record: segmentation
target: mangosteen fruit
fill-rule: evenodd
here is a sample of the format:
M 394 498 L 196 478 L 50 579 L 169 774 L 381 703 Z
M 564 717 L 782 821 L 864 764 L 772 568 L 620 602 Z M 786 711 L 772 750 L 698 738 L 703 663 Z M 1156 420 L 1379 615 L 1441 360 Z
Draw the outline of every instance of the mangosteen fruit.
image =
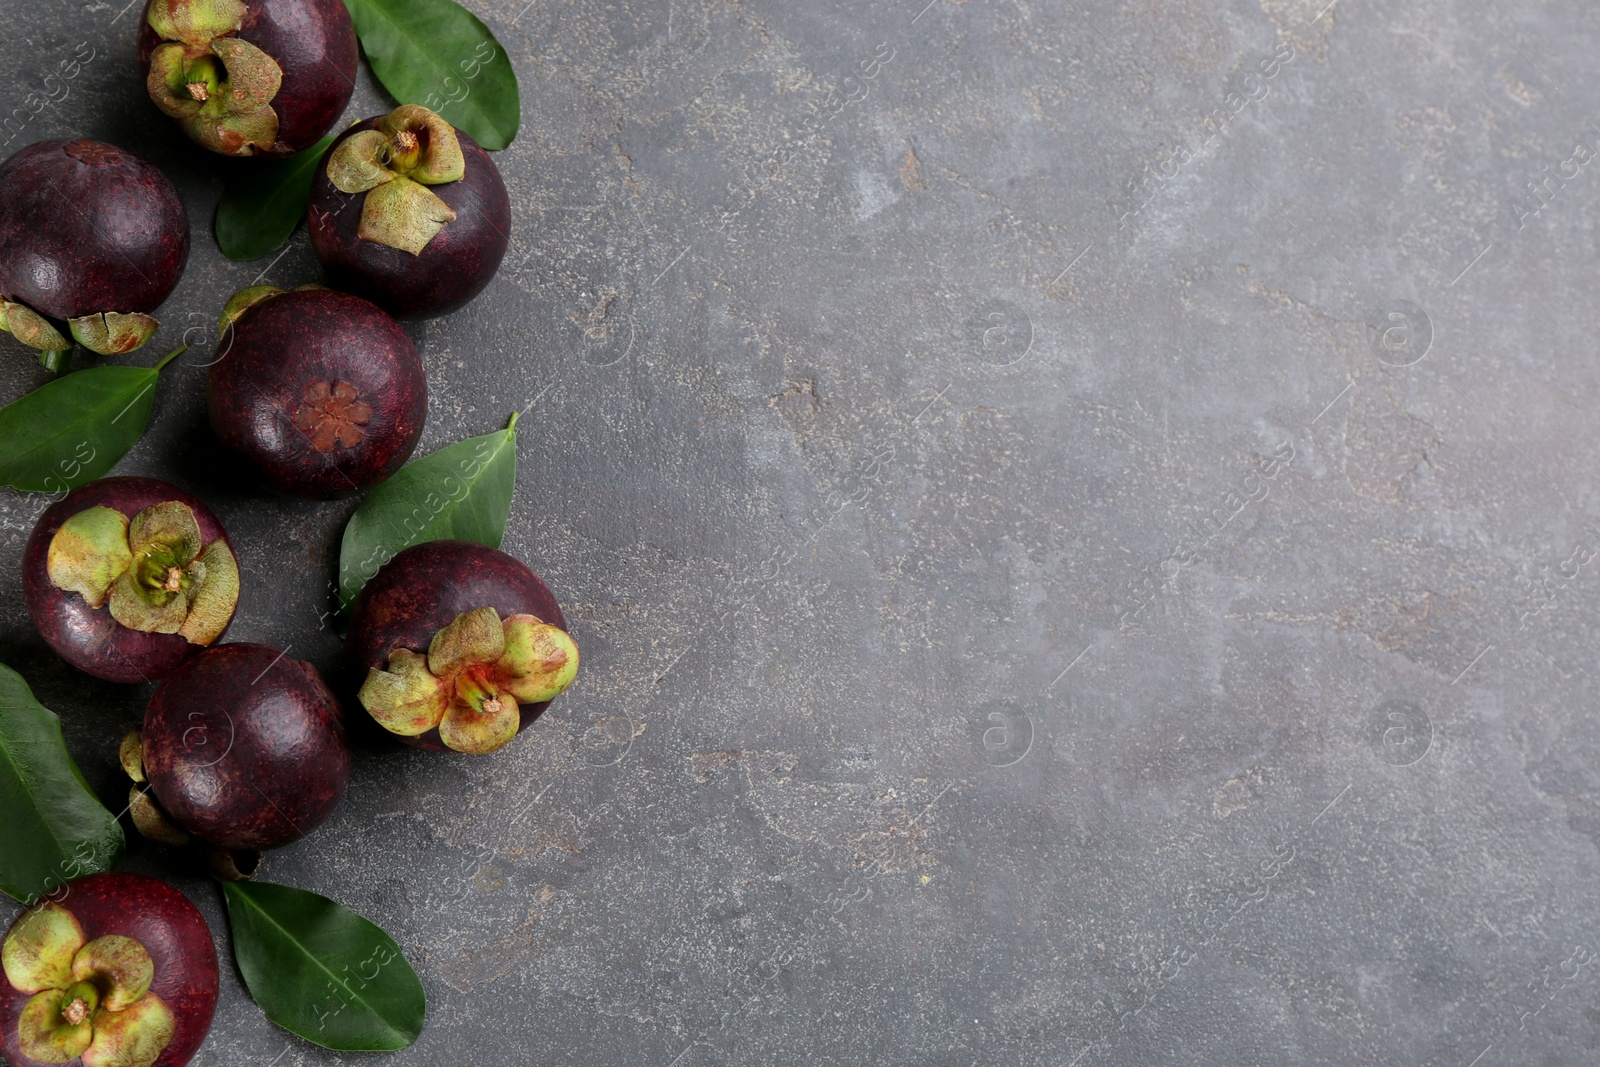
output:
M 366 673 L 358 700 L 377 722 L 407 744 L 427 749 L 482 754 L 498 750 L 542 713 L 553 698 L 572 684 L 580 657 L 553 594 L 533 570 L 506 553 L 474 543 L 444 540 L 419 544 L 397 554 L 366 584 L 353 607 L 348 647 Z
M 134 783 L 129 803 L 137 829 L 160 844 L 179 846 L 193 840 L 242 855 L 282 846 L 305 836 L 330 815 L 346 792 L 352 758 L 340 706 L 314 666 L 259 644 L 225 644 L 206 650 L 163 679 L 149 702 L 141 730 L 124 739 L 118 757 Z
M 427 407 L 426 375 L 412 342 L 393 318 L 365 299 L 316 286 L 284 291 L 265 285 L 242 290 L 227 302 L 219 327 L 221 356 L 208 373 L 209 422 L 219 439 L 250 463 L 276 491 L 325 500 L 359 492 L 384 480 L 408 460 L 423 430 Z
M 101 355 L 128 352 L 145 344 L 158 325 L 151 313 L 168 297 L 183 272 L 190 246 L 189 220 L 173 184 L 158 168 L 130 153 L 97 140 L 42 140 L 19 151 L 0 164 L 0 327 L 41 353 L 47 366 L 58 370 L 74 340 Z
M 147 478 L 112 476 L 76 489 L 42 513 L 23 552 L 23 599 L 40 634 L 68 663 L 98 678 L 125 683 L 156 680 L 222 637 L 233 617 L 239 594 L 239 571 L 229 538 L 212 512 L 198 499 L 173 485 Z
M 311 146 L 333 127 L 348 103 L 354 88 L 358 58 L 356 34 L 343 0 L 147 0 L 137 42 L 137 56 L 152 102 L 178 123 L 188 137 L 205 148 L 229 156 L 287 156 Z
M 386 115 L 366 120 L 341 134 L 316 170 L 308 211 L 308 227 L 314 251 L 333 286 L 362 295 L 402 318 L 431 318 L 463 307 L 489 284 L 509 243 L 510 199 L 495 162 L 474 140 L 425 107 L 406 104 Z
M 20 915 L 0 943 L 5 981 L 0 982 L 0 1049 L 12 1067 L 81 1063 L 85 1067 L 181 1067 L 190 1061 L 210 1030 L 218 995 L 219 967 L 211 933 L 200 911 L 181 893 L 163 882 L 135 873 L 104 873 L 77 879 Z

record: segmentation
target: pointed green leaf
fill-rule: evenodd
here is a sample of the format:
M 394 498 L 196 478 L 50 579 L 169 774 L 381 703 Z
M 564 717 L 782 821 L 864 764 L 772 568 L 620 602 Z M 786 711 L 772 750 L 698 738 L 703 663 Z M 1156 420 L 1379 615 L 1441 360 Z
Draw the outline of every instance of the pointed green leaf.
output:
M 273 253 L 290 238 L 298 222 L 305 217 L 311 188 L 317 166 L 336 136 L 330 135 L 309 148 L 288 158 L 253 163 L 249 169 L 230 179 L 219 203 L 215 219 L 215 234 L 223 254 L 234 261 L 255 259 Z
M 0 664 L 0 812 L 5 812 L 6 830 L 0 837 L 0 890 L 26 904 L 74 878 L 111 869 L 123 849 L 124 836 L 116 817 L 93 796 L 67 751 L 58 716 L 38 703 L 26 682 L 14 671 Z
M 149 420 L 156 382 L 161 368 L 186 349 L 182 345 L 153 367 L 105 366 L 89 368 L 58 378 L 0 409 L 0 484 L 35 492 L 63 492 L 102 477 L 138 442 Z
M 277 884 L 255 881 L 222 883 L 237 964 L 252 996 L 274 1023 L 321 1046 L 342 1051 L 399 1050 L 413 1044 L 423 1027 L 427 1007 L 421 982 L 393 939 L 378 926 L 330 899 L 311 892 Z
M 513 141 L 520 125 L 520 100 L 516 76 L 506 52 L 481 20 L 453 0 L 345 0 L 365 53 L 378 80 L 402 104 L 419 104 L 437 113 L 489 151 L 503 149 Z
M 414 545 L 435 540 L 463 540 L 498 548 L 503 537 L 515 484 L 517 415 L 512 415 L 506 429 L 464 440 L 411 462 L 371 492 L 348 521 L 341 544 L 339 574 L 341 607 L 347 609 L 368 580 L 394 555 Z

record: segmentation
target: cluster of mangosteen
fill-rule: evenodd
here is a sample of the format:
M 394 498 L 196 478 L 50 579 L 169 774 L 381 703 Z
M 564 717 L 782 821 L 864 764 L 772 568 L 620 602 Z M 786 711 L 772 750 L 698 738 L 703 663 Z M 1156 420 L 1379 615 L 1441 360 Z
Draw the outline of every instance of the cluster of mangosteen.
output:
M 80 487 L 44 512 L 26 545 L 22 570 L 26 604 L 42 636 L 69 664 L 108 681 L 157 683 L 141 725 L 122 739 L 118 759 L 132 782 L 127 810 L 143 837 L 201 860 L 220 879 L 248 878 L 256 872 L 262 852 L 302 838 L 328 818 L 346 791 L 353 761 L 341 702 L 313 666 L 266 645 L 220 643 L 236 612 L 240 577 L 229 537 L 204 503 L 175 486 L 149 478 L 111 477 Z M 410 746 L 472 754 L 495 752 L 533 722 L 575 678 L 580 657 L 554 596 L 537 574 L 505 552 L 468 542 L 433 540 L 398 552 L 364 587 L 353 607 L 347 647 L 365 674 L 356 699 L 376 722 Z M 81 1062 L 86 1067 L 182 1067 L 208 1031 L 217 996 L 217 960 L 204 919 L 181 893 L 145 876 L 113 873 L 73 881 L 60 901 L 45 901 L 21 915 L 0 946 L 6 980 L 0 983 L 0 1049 L 14 1067 Z
M 58 369 L 74 341 L 97 354 L 124 353 L 144 345 L 159 324 L 152 314 L 173 290 L 187 262 L 190 240 L 187 216 L 172 182 L 154 166 L 123 149 L 91 139 L 37 141 L 0 164 L 0 325 Z M 509 242 L 510 200 L 494 160 L 469 136 L 421 105 L 407 105 L 351 126 L 336 139 L 317 167 L 307 216 L 312 245 L 330 283 L 402 318 L 430 318 L 459 309 L 482 291 L 497 270 Z M 291 155 L 312 146 L 338 122 L 354 90 L 358 53 L 354 29 L 342 0 L 148 0 L 139 33 L 138 56 L 152 101 L 196 143 L 225 156 L 270 158 Z
M 249 877 L 264 851 L 297 840 L 326 820 L 345 792 L 353 763 L 341 701 L 312 666 L 266 645 L 221 643 L 238 607 L 241 574 L 228 532 L 199 498 L 151 478 L 109 477 L 76 489 L 42 513 L 23 554 L 25 603 L 41 635 L 72 666 L 113 683 L 157 683 L 141 727 L 122 739 L 119 761 L 132 781 L 128 808 L 139 832 L 161 845 L 202 856 L 220 878 Z M 506 251 L 509 195 L 493 161 L 470 137 L 424 107 L 406 105 L 346 129 L 318 162 L 307 215 L 311 242 L 331 286 L 251 287 L 232 296 L 219 317 L 220 355 L 208 377 L 209 422 L 222 442 L 249 461 L 273 490 L 314 498 L 349 496 L 378 484 L 406 463 L 422 433 L 428 401 L 422 361 L 394 317 L 429 318 L 461 308 L 487 285 Z M 433 541 L 400 551 L 368 582 L 352 608 L 347 648 L 365 675 L 354 698 L 376 722 L 410 746 L 479 755 L 500 749 L 575 679 L 579 656 L 554 595 L 530 568 L 506 553 L 469 542 Z M 112 872 L 79 880 L 22 914 L 0 945 L 0 1050 L 12 1065 L 81 1063 L 87 1067 L 182 1067 L 204 1040 L 217 999 L 217 958 L 203 917 L 181 893 L 150 877 Z M 152 164 L 110 144 L 83 139 L 39 141 L 0 164 L 0 325 L 58 370 L 75 342 L 100 355 L 141 347 L 158 328 L 153 314 L 182 276 L 191 243 L 187 217 L 173 184 Z M 336 124 L 355 87 L 358 42 L 342 0 L 147 0 L 136 49 L 151 100 L 195 142 L 224 156 L 281 157 L 305 150 Z

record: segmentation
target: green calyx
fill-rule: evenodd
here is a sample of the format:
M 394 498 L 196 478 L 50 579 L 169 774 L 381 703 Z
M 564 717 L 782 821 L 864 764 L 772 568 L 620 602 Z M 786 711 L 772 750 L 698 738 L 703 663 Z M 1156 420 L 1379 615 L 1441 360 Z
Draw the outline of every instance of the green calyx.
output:
M 428 187 L 461 180 L 465 173 L 465 158 L 455 129 L 437 114 L 419 105 L 402 105 L 378 121 L 378 128 L 357 132 L 340 143 L 330 155 L 326 174 L 334 186 L 346 194 L 364 194 L 358 237 L 418 255 L 445 225 L 457 218 L 456 212 Z
M 136 728 L 125 735 L 119 747 L 119 764 L 134 784 L 130 787 L 128 810 L 135 827 L 143 837 L 158 844 L 171 847 L 182 847 L 190 841 L 190 835 L 175 824 L 148 787 L 143 762 L 142 732 Z
M 126 734 L 119 745 L 119 762 L 123 770 L 135 784 L 147 782 L 143 764 L 142 737 L 141 731 L 135 727 Z
M 270 285 L 255 285 L 236 291 L 226 302 L 219 318 L 217 330 L 219 339 L 226 333 L 227 328 L 251 308 L 285 292 L 282 288 Z M 317 283 L 307 283 L 294 287 L 293 291 L 319 290 L 327 287 Z
M 578 648 L 566 632 L 527 613 L 501 618 L 493 607 L 487 607 L 464 613 L 434 635 L 426 655 L 402 648 L 391 653 L 386 670 L 371 670 L 358 695 L 362 704 L 381 726 L 401 736 L 419 736 L 437 728 L 445 746 L 472 755 L 496 751 L 514 737 L 520 727 L 520 705 L 547 701 L 566 689 L 576 677 L 579 661 Z
M 286 290 L 270 285 L 257 285 L 242 289 L 234 293 L 226 302 L 219 318 L 218 327 L 219 340 L 230 325 L 252 307 L 281 294 Z
M 190 841 L 190 835 L 175 824 L 149 790 L 138 785 L 130 788 L 128 810 L 136 829 L 142 837 L 157 844 L 172 847 L 182 847 Z
M 153 316 L 143 313 L 103 312 L 67 320 L 71 341 L 47 318 L 22 303 L 0 300 L 0 329 L 10 332 L 17 340 L 46 354 L 70 351 L 74 339 L 85 348 L 100 355 L 120 354 L 135 350 L 147 342 L 157 329 L 158 322 Z
M 6 300 L 0 302 L 0 328 L 12 334 L 18 341 L 42 352 L 67 351 L 72 348 L 72 342 L 63 337 L 49 319 L 23 304 Z
M 223 538 L 205 544 L 191 508 L 181 502 L 169 501 L 150 506 L 129 519 L 106 506 L 91 507 L 69 518 L 54 534 L 47 552 L 47 573 L 55 587 L 80 594 L 91 607 L 107 606 L 113 618 L 122 625 L 146 633 L 178 633 L 193 644 L 208 645 L 221 636 L 232 616 L 238 599 L 239 577 L 236 560 Z
M 158 322 L 153 316 L 143 313 L 104 312 L 67 320 L 72 337 L 85 348 L 101 355 L 120 354 L 135 350 L 146 343 L 158 328 Z
M 153 0 L 147 21 L 164 42 L 152 51 L 146 89 L 156 106 L 179 122 L 191 139 L 209 149 L 225 155 L 244 156 L 271 149 L 277 140 L 278 117 L 271 105 L 281 86 L 283 72 L 276 61 L 264 51 L 236 36 L 247 13 L 242 0 Z
M 40 1063 L 61 1064 L 80 1059 L 86 1067 L 150 1067 L 170 1043 L 176 1024 L 170 1008 L 149 988 L 155 976 L 151 954 L 135 939 L 112 933 L 89 941 L 70 910 L 48 901 L 23 914 L 0 947 L 5 977 L 16 991 L 31 994 L 17 1020 L 18 1045 L 25 1056 Z

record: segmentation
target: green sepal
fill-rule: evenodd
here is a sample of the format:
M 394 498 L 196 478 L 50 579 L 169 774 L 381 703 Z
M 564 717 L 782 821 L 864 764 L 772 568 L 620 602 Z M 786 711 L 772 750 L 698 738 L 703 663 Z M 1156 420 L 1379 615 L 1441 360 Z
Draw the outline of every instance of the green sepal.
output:
M 23 304 L 11 301 L 0 301 L 0 328 L 10 332 L 20 342 L 30 347 L 43 351 L 69 351 L 72 347 L 72 342 L 66 339 L 47 318 Z
M 219 318 L 217 330 L 219 338 L 226 332 L 227 328 L 252 307 L 284 292 L 281 288 L 270 285 L 257 285 L 238 290 L 226 302 Z
M 71 912 L 55 902 L 46 902 L 23 914 L 8 933 L 0 950 L 5 980 L 16 990 L 26 993 L 64 989 L 73 982 L 73 960 L 86 941 L 83 930 Z
M 123 514 L 109 507 L 95 506 L 71 516 L 53 535 L 47 550 L 47 574 L 52 584 L 65 591 L 78 593 L 93 609 L 103 606 L 115 582 L 129 570 L 133 557 L 129 542 L 129 521 Z
M 85 348 L 100 355 L 122 354 L 142 347 L 153 335 L 159 324 L 153 316 L 143 313 L 104 312 L 68 320 L 69 329 L 74 339 Z

